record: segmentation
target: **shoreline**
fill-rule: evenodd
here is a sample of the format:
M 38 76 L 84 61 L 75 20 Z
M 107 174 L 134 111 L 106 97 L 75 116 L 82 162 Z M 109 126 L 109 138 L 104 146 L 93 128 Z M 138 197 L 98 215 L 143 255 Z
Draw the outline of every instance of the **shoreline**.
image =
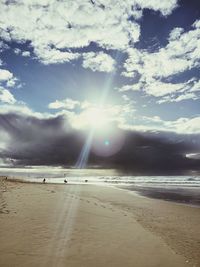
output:
M 64 183 L 58 183 L 48 182 L 48 180 L 44 183 L 47 185 L 60 185 L 64 186 L 71 185 L 92 185 L 110 187 L 116 188 L 120 188 L 127 191 L 132 191 L 136 193 L 140 196 L 161 200 L 167 201 L 180 204 L 192 206 L 199 208 L 200 206 L 200 187 L 190 187 L 184 186 L 185 187 L 172 186 L 174 187 L 166 186 L 165 187 L 155 186 L 156 187 L 150 186 L 125 185 L 111 184 L 106 183 L 98 184 L 91 184 L 87 182 L 83 183 L 73 183 L 71 182 L 66 184 Z M 26 183 L 33 184 L 43 184 L 42 179 L 40 180 L 42 181 L 32 181 L 26 180 L 22 178 L 11 177 L 7 176 L 7 181 L 12 182 Z M 0 176 L 0 179 L 5 179 L 6 176 Z

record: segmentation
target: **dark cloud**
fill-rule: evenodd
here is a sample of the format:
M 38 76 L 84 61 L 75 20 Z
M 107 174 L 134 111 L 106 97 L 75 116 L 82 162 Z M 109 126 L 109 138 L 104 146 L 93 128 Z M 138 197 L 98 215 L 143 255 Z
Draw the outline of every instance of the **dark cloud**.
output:
M 9 114 L 0 114 L 0 132 L 6 133 L 9 137 L 4 149 L 1 149 L 0 158 L 6 161 L 10 160 L 10 163 L 19 166 L 36 165 L 63 166 L 67 167 L 75 165 L 79 155 L 87 137 L 86 133 L 72 129 L 64 116 L 58 116 L 54 118 L 42 119 L 23 115 Z M 116 168 L 126 173 L 145 174 L 166 174 L 185 173 L 192 170 L 200 170 L 200 160 L 197 158 L 187 158 L 186 154 L 200 152 L 200 135 L 182 135 L 173 133 L 159 132 L 150 132 L 142 133 L 117 129 L 124 138 L 124 143 L 121 149 L 115 155 L 104 157 L 98 155 L 91 151 L 88 162 L 89 166 L 99 166 L 103 168 Z

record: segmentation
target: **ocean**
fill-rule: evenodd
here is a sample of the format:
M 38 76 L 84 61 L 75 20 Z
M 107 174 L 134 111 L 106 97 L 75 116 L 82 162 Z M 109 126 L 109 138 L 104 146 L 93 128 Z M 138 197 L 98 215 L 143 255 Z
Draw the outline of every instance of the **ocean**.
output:
M 126 185 L 132 185 L 140 187 L 178 187 L 189 188 L 193 187 L 198 188 L 200 187 L 200 176 L 198 175 L 166 176 L 135 176 L 131 176 L 119 175 L 116 170 L 110 169 L 65 169 L 57 167 L 37 167 L 33 168 L 0 168 L 0 176 L 8 176 L 14 179 L 18 178 L 24 181 L 35 182 L 41 182 L 45 178 L 47 183 L 64 183 L 65 178 L 69 184 L 82 184 L 86 182 L 90 184 L 109 185 L 117 185 L 121 186 Z

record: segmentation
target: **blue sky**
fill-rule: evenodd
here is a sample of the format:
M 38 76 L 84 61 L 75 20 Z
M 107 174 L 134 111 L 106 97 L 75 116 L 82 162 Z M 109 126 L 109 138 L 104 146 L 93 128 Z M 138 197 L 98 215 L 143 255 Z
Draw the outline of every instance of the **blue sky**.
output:
M 115 123 L 119 129 L 144 132 L 153 131 L 173 132 L 177 134 L 200 134 L 200 75 L 199 71 L 200 57 L 200 4 L 198 0 L 185 1 L 171 0 L 132 0 L 120 1 L 114 0 L 106 1 L 102 0 L 84 1 L 29 0 L 11 1 L 0 0 L 0 113 L 5 114 L 13 113 L 23 116 L 30 116 L 39 119 L 49 119 L 63 116 L 73 129 L 84 130 L 91 126 L 91 114 L 95 113 L 98 121 L 99 112 L 109 119 L 109 124 Z M 4 149 L 7 143 L 7 136 L 1 144 Z

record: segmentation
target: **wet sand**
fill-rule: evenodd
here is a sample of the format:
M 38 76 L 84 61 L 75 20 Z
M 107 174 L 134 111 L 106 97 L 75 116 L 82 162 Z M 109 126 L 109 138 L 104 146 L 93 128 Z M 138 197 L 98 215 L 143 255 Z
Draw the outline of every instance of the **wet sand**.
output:
M 132 191 L 139 192 L 141 195 L 157 199 L 161 199 L 174 202 L 191 205 L 200 206 L 200 187 L 183 187 L 179 188 L 175 186 L 171 187 L 170 186 L 160 187 L 149 187 L 135 186 L 129 185 L 131 186 L 122 186 L 118 188 L 126 189 Z
M 200 243 L 199 229 L 200 221 L 200 209 L 196 208 L 138 196 L 131 192 L 109 187 L 86 185 L 63 185 L 23 183 L 0 180 L 0 266 L 9 267 L 39 266 L 58 267 L 66 266 L 73 267 L 100 267 L 104 266 L 113 267 L 124 266 L 129 267 L 171 267 L 200 266 L 200 255 L 199 251 Z

